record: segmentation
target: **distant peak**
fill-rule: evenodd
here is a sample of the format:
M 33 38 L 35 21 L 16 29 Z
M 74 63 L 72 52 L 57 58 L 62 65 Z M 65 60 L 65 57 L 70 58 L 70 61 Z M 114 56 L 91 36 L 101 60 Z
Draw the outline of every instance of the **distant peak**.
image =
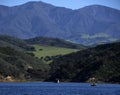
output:
M 28 2 L 22 5 L 47 5 L 54 6 L 52 5 L 51 4 L 40 1 L 32 1 Z
M 82 8 L 80 9 L 102 9 L 107 8 L 105 9 L 110 9 L 119 10 L 117 9 L 103 5 L 93 4 L 94 5 L 89 5 Z
M 36 4 L 37 3 L 46 4 L 48 4 L 41 1 L 30 1 L 24 4 Z

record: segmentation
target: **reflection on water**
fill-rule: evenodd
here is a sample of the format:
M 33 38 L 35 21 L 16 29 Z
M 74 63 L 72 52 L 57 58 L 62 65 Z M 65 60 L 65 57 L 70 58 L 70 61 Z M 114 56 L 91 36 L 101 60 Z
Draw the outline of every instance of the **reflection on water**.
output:
M 0 95 L 120 95 L 120 84 L 97 84 L 97 86 L 92 86 L 88 83 L 61 83 L 57 84 L 59 83 L 43 82 L 30 82 L 18 83 L 20 82 L 12 83 L 6 82 L 4 83 L 0 83 Z

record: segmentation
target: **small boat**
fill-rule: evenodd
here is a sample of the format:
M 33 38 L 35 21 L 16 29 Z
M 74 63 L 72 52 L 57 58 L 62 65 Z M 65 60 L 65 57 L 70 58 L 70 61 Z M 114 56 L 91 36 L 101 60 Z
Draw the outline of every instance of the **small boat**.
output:
M 96 83 L 95 82 L 90 85 L 92 86 L 96 86 Z
M 91 77 L 93 78 L 89 78 L 89 82 L 91 83 L 91 86 L 96 86 L 96 83 L 97 81 L 95 77 Z

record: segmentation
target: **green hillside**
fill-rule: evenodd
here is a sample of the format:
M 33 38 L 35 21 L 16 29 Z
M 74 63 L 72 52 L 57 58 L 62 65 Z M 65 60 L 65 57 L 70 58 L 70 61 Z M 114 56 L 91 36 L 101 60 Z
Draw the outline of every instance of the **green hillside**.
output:
M 29 51 L 34 50 L 34 47 L 33 47 L 24 41 L 24 40 L 10 36 L 6 35 L 0 35 L 0 47 L 9 47 L 13 48 L 17 50 L 31 50 Z
M 61 80 L 62 81 L 78 81 L 82 82 L 89 81 L 90 78 L 95 77 L 97 81 L 107 82 L 120 83 L 120 42 L 116 42 L 118 43 L 114 43 L 102 45 L 92 48 L 86 49 L 88 50 L 79 51 L 79 52 L 66 55 L 60 57 L 55 59 L 54 60 L 50 65 L 51 67 L 51 77 L 48 79 L 53 81 L 57 78 Z
M 48 46 L 38 45 L 34 45 L 35 49 L 36 50 L 32 52 L 36 55 L 35 56 L 39 58 L 49 56 L 63 55 L 68 54 L 73 52 L 77 52 L 79 50 L 77 49 L 64 48 L 60 47 Z

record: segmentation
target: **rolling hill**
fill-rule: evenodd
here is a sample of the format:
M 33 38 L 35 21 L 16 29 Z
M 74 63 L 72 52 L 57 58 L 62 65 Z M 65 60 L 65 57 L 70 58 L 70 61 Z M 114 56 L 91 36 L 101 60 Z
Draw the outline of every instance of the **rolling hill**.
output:
M 29 2 L 22 5 L 11 7 L 4 6 L 0 5 L 0 34 L 5 34 L 10 35 L 21 38 L 32 38 L 38 36 L 45 36 L 49 37 L 60 38 L 71 41 L 86 45 L 100 44 L 103 43 L 112 42 L 120 39 L 120 27 L 119 29 L 120 23 L 120 10 L 118 10 L 107 7 L 100 5 L 96 5 L 86 6 L 86 7 L 74 10 L 69 9 L 55 6 L 40 1 L 38 2 Z
M 49 63 L 56 57 L 60 56 L 74 52 L 76 52 L 80 50 L 82 50 L 88 48 L 88 47 L 75 43 L 70 42 L 68 41 L 64 41 L 66 40 L 56 38 L 44 37 L 37 37 L 33 38 L 24 40 L 25 42 L 33 46 L 34 46 L 35 50 L 31 52 L 37 57 L 40 58 L 46 63 L 46 60 L 48 64 Z
M 9 47 L 13 48 L 17 50 L 22 50 L 33 51 L 34 49 L 35 48 L 31 45 L 30 45 L 23 40 L 21 39 L 10 36 L 6 35 L 0 35 L 0 47 Z
M 62 39 L 57 38 L 43 37 L 37 37 L 33 38 L 24 40 L 29 44 L 33 44 L 31 45 L 35 44 L 49 46 L 61 47 L 75 49 L 83 49 L 88 48 L 86 46 L 75 43 L 68 41 L 66 41 Z

